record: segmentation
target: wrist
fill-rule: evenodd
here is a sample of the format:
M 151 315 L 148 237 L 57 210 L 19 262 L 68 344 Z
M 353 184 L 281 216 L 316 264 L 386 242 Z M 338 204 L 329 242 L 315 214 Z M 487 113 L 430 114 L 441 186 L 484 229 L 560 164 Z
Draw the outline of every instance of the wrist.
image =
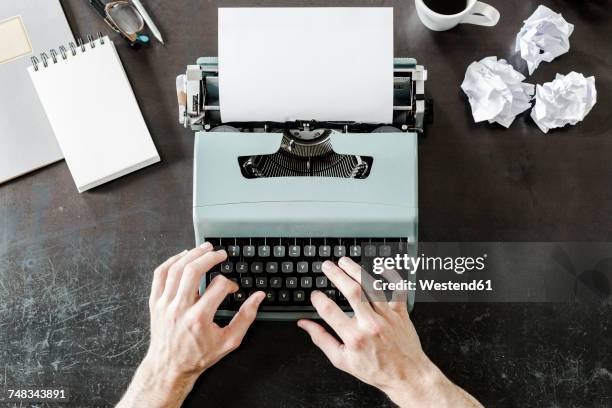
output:
M 120 407 L 135 407 L 144 406 L 156 408 L 160 407 L 180 406 L 191 390 L 194 384 L 197 379 L 197 375 L 189 375 L 171 370 L 156 363 L 156 360 L 146 356 L 138 367 L 131 383 L 119 406 Z
M 158 389 L 162 391 L 175 390 L 182 390 L 187 389 L 186 395 L 190 391 L 199 375 L 180 372 L 169 367 L 159 364 L 156 358 L 152 358 L 147 355 L 143 360 L 137 370 L 136 375 L 146 382 L 151 389 Z
M 456 399 L 456 395 L 459 389 L 449 380 L 443 374 L 429 359 L 426 359 L 417 370 L 413 370 L 403 378 L 399 378 L 383 390 L 391 400 L 401 407 L 418 406 L 422 406 L 451 407 Z

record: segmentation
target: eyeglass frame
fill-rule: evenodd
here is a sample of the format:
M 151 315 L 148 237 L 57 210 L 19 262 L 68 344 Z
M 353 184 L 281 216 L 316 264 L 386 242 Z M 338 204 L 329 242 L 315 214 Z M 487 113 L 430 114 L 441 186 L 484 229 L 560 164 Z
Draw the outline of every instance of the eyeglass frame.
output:
M 135 6 L 128 1 L 124 0 L 116 0 L 108 3 L 104 3 L 100 0 L 89 0 L 90 3 L 94 8 L 102 17 L 107 25 L 114 31 L 118 33 L 132 44 L 145 44 L 149 42 L 148 36 L 139 34 L 145 29 L 146 24 L 142 15 Z M 118 5 L 125 5 L 132 9 L 140 19 L 140 27 L 133 33 L 128 33 L 121 28 L 115 21 L 109 11 Z M 142 40 L 144 36 L 146 40 Z

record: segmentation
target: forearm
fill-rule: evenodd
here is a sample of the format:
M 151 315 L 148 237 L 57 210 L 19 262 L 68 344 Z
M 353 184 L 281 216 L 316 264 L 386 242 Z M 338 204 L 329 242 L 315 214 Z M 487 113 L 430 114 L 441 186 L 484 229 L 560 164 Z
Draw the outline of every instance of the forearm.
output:
M 426 375 L 422 378 L 402 381 L 384 390 L 392 401 L 402 408 L 412 407 L 416 406 L 423 407 L 449 407 L 482 408 L 482 405 L 473 397 L 465 391 L 453 383 L 432 363 L 432 368 L 428 369 Z
M 138 368 L 126 392 L 120 402 L 118 403 L 117 408 L 132 408 L 144 406 L 152 408 L 173 408 L 180 407 L 186 397 L 191 390 L 196 379 L 188 379 L 158 372 L 158 369 L 145 358 Z

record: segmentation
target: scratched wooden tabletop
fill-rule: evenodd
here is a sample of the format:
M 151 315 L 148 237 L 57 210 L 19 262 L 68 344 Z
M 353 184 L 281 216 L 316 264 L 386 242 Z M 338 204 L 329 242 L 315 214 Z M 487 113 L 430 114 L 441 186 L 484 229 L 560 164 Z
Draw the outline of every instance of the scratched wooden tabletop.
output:
M 147 300 L 152 270 L 161 260 L 194 244 L 191 213 L 193 132 L 178 126 L 174 78 L 198 57 L 217 54 L 217 6 L 287 5 L 280 1 L 173 1 L 149 0 L 145 3 L 167 40 L 166 46 L 155 43 L 135 52 L 105 26 L 85 0 L 63 0 L 63 6 L 75 37 L 102 31 L 114 39 L 162 162 L 78 195 L 64 161 L 0 186 L 0 392 L 10 387 L 67 388 L 71 407 L 111 406 L 118 401 L 149 342 Z M 466 99 L 459 89 L 467 64 L 489 55 L 506 58 L 525 74 L 527 65 L 514 53 L 514 36 L 540 2 L 489 0 L 503 15 L 495 29 L 464 25 L 450 32 L 433 33 L 419 23 L 412 1 L 336 1 L 333 6 L 393 6 L 395 11 L 395 56 L 415 57 L 428 68 L 427 94 L 434 99 L 435 117 L 419 147 L 419 238 L 425 241 L 612 241 L 612 52 L 612 14 L 610 1 L 542 1 L 575 25 L 569 53 L 541 66 L 528 82 L 542 83 L 573 70 L 597 77 L 598 104 L 580 125 L 543 135 L 525 113 L 509 129 L 473 122 Z M 450 377 L 488 406 L 612 406 L 612 303 L 597 305 L 565 304 L 417 304 L 413 318 L 426 352 Z M 256 322 L 241 348 L 205 373 L 186 402 L 186 406 L 235 407 L 364 407 L 392 405 L 377 391 L 334 369 L 293 323 Z M 328 1 L 294 2 L 290 5 L 326 6 Z M 104 118 L 103 112 L 91 114 L 91 127 Z

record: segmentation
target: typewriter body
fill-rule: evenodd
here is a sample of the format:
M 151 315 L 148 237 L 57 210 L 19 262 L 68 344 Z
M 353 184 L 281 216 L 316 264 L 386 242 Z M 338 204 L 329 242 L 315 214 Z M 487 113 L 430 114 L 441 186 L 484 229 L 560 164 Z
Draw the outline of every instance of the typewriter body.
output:
M 196 244 L 208 241 L 227 250 L 229 259 L 203 280 L 201 290 L 219 273 L 237 281 L 241 289 L 229 297 L 219 309 L 217 316 L 232 316 L 251 291 L 262 290 L 267 293 L 258 315 L 259 319 L 292 319 L 318 316 L 309 302 L 310 292 L 315 289 L 324 292 L 348 311 L 348 303 L 321 271 L 321 262 L 349 256 L 358 262 L 366 253 L 384 255 L 388 243 L 396 243 L 416 254 L 418 224 L 417 141 L 432 112 L 423 95 L 427 71 L 412 58 L 394 58 L 394 101 L 393 124 L 366 124 L 350 122 L 318 122 L 307 119 L 284 123 L 267 122 L 223 123 L 220 116 L 217 57 L 205 57 L 188 66 L 185 77 L 186 105 L 178 116 L 182 124 L 195 131 L 193 190 L 193 219 Z M 411 292 L 407 307 L 412 308 L 414 296 Z

